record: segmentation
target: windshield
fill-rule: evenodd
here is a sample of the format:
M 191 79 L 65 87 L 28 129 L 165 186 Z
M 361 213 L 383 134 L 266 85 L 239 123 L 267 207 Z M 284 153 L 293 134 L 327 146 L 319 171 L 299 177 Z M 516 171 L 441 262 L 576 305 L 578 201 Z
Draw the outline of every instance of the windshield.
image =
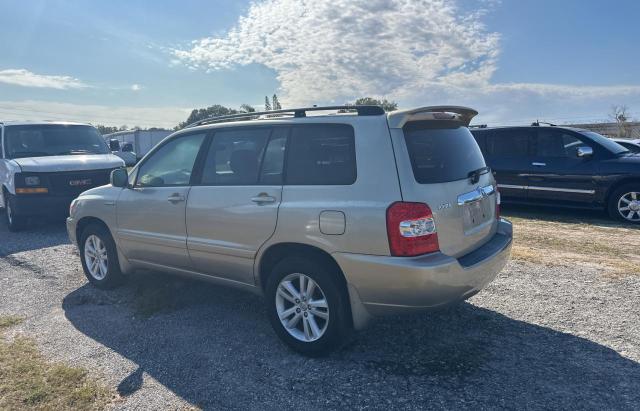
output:
M 82 125 L 55 125 L 35 125 L 9 126 L 5 127 L 4 141 L 6 157 L 11 158 L 36 157 L 47 156 L 81 154 L 105 154 L 109 152 L 105 141 L 94 127 Z
M 602 146 L 609 151 L 615 154 L 620 154 L 625 153 L 630 151 L 621 145 L 612 140 L 597 133 L 590 131 L 580 131 L 581 134 L 588 137 L 595 142 Z

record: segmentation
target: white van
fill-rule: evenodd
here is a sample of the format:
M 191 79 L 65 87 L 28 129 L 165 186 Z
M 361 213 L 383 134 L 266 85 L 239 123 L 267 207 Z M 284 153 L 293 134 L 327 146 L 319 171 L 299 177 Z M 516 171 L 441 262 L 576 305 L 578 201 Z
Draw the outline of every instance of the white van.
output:
M 107 184 L 111 171 L 124 166 L 124 161 L 111 153 L 106 143 L 96 128 L 88 124 L 78 123 L 42 121 L 38 122 L 0 122 L 0 190 L 0 208 L 4 209 L 8 228 L 12 231 L 23 230 L 30 216 L 63 216 L 67 214 L 71 201 L 87 189 Z

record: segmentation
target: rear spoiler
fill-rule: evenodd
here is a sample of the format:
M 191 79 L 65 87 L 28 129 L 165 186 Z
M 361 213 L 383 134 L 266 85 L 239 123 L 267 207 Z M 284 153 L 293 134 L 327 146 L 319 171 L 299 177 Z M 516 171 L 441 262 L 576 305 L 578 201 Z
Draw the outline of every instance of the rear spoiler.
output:
M 414 109 L 406 110 L 399 110 L 388 113 L 388 123 L 390 128 L 402 128 L 406 123 L 414 121 L 435 120 L 449 120 L 459 122 L 468 127 L 471 121 L 478 113 L 476 110 L 467 107 L 457 106 L 431 106 Z

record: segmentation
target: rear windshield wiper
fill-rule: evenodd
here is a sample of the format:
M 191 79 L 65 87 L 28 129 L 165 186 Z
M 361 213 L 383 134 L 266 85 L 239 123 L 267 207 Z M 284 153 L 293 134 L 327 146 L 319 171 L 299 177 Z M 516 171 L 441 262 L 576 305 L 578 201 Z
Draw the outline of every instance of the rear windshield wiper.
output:
M 478 182 L 480 178 L 480 176 L 488 173 L 491 171 L 490 167 L 486 166 L 473 171 L 472 171 L 468 173 L 468 179 L 469 177 L 471 183 L 474 184 Z

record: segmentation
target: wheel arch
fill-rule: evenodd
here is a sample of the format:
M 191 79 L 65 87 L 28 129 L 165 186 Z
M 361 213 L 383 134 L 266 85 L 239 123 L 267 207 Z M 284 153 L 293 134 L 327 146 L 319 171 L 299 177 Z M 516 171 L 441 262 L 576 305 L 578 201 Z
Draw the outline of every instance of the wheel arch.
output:
M 341 268 L 335 259 L 327 252 L 316 246 L 300 243 L 278 243 L 270 246 L 262 253 L 257 265 L 257 274 L 258 287 L 264 292 L 268 277 L 271 271 L 276 264 L 283 259 L 289 256 L 303 256 L 314 260 L 329 267 L 333 273 L 336 273 L 336 277 L 340 283 L 343 294 L 349 310 L 349 317 L 353 323 L 353 318 L 349 288 L 346 278 Z
M 96 224 L 104 228 L 108 231 L 112 238 L 116 246 L 118 256 L 118 260 L 121 272 L 125 274 L 133 272 L 133 268 L 126 257 L 122 252 L 114 235 L 114 234 L 105 221 L 97 217 L 93 216 L 86 216 L 79 219 L 75 229 L 77 242 L 78 242 L 78 247 L 80 247 L 80 243 L 81 235 L 84 229 L 91 224 Z
M 80 237 L 85 228 L 91 224 L 96 224 L 101 226 L 107 230 L 113 238 L 113 234 L 106 223 L 102 219 L 92 216 L 85 216 L 80 219 L 76 225 L 76 237 L 80 242 Z
M 627 177 L 622 179 L 621 179 L 610 186 L 606 192 L 605 199 L 605 208 L 607 208 L 612 195 L 617 189 L 625 185 L 634 183 L 640 185 L 640 177 Z

